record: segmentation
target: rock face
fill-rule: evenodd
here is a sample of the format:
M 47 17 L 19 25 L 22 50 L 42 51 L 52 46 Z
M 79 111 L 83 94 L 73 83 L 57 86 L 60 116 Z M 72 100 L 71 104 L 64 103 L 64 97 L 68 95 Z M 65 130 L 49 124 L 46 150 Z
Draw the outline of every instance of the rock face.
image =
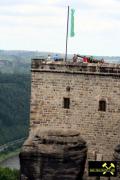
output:
M 33 136 L 28 138 L 28 140 L 26 141 L 20 154 L 21 176 L 21 180 L 26 180 L 24 179 L 33 180 L 77 180 L 82 179 L 84 172 L 85 163 L 87 155 L 87 148 L 86 143 L 81 137 L 79 133 L 80 132 L 68 131 L 56 131 L 46 130 L 48 131 L 39 132 L 39 131 Z
M 116 180 L 120 179 L 120 144 L 116 146 L 113 156 L 114 157 L 114 161 L 118 162 L 117 163 L 117 175 Z

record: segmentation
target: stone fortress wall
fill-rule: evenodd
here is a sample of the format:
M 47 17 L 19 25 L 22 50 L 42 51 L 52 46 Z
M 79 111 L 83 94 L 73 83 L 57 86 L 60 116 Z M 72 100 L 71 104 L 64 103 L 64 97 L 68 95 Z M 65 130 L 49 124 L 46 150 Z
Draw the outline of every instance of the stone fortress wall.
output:
M 39 129 L 48 128 L 53 129 L 69 129 L 78 130 L 80 133 L 82 138 L 87 142 L 88 146 L 88 158 L 94 161 L 96 153 L 103 155 L 103 160 L 111 160 L 114 149 L 116 145 L 120 144 L 120 65 L 114 64 L 91 64 L 81 63 L 75 64 L 67 62 L 68 63 L 63 62 L 45 63 L 40 60 L 32 59 L 32 69 L 31 67 L 32 74 L 31 99 L 30 127 L 30 135 L 34 134 Z M 104 104 L 99 104 L 102 102 Z

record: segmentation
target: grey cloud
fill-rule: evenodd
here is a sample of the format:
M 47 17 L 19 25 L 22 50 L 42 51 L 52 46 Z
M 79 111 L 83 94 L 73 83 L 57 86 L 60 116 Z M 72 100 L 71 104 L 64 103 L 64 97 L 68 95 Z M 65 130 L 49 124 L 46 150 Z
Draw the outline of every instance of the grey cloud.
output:
M 0 0 L 0 6 L 9 6 L 13 5 L 26 4 L 43 4 L 43 1 L 45 3 L 49 1 L 47 0 L 43 0 L 45 1 L 39 0 L 18 0 L 20 1 L 16 0 Z
M 113 12 L 109 13 L 105 13 L 103 14 L 104 18 L 116 20 L 120 20 L 120 13 L 115 13 L 117 12 L 111 13 Z
M 54 6 L 64 8 L 66 7 L 66 9 L 68 5 L 72 8 L 72 7 L 78 9 L 79 8 L 81 10 L 87 9 L 91 9 L 94 7 L 86 2 L 83 1 L 85 0 L 79 0 L 81 1 L 75 0 L 74 1 L 70 1 L 72 2 L 68 4 L 67 3 L 64 2 L 66 1 L 62 1 L 56 2 L 55 1 Z
M 0 16 L 4 16 L 15 17 L 13 16 L 18 17 L 42 17 L 42 16 L 46 17 L 50 16 L 48 17 L 52 17 L 56 14 L 55 13 L 49 12 L 48 13 L 44 12 L 40 13 L 42 12 L 39 12 L 30 13 L 22 12 L 23 13 L 19 12 L 15 11 L 17 12 L 11 12 L 7 11 L 9 12 L 0 12 Z
M 120 0 L 113 0 L 119 2 L 120 4 Z

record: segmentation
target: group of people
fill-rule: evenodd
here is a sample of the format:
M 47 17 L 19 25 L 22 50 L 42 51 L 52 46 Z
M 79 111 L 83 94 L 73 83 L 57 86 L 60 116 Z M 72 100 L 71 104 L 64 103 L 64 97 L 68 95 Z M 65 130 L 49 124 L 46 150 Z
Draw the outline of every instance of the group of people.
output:
M 100 60 L 98 60 L 94 58 L 91 56 L 90 57 L 78 55 L 74 54 L 73 59 L 73 61 L 74 63 L 79 61 L 85 63 L 104 63 L 104 59 L 103 58 Z
M 76 63 L 76 62 L 91 63 L 104 63 L 104 59 L 103 58 L 100 60 L 97 59 L 92 57 L 93 56 L 87 57 L 89 56 L 83 56 L 76 54 L 74 54 L 73 58 L 73 62 Z M 51 56 L 49 53 L 47 59 L 49 61 L 53 60 L 56 61 L 63 61 L 63 57 L 62 59 L 58 54 L 56 54 L 51 57 Z
M 58 61 L 62 61 L 63 59 L 57 54 L 56 54 L 52 56 L 49 54 L 48 55 L 47 60 L 50 61 L 51 60 Z

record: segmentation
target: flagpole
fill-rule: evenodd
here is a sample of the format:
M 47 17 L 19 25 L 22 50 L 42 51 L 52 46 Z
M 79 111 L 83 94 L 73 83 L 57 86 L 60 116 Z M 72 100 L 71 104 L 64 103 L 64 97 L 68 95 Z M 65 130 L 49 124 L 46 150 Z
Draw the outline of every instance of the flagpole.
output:
M 69 6 L 68 6 L 67 19 L 67 25 L 66 38 L 66 46 L 65 59 L 65 63 L 67 60 L 67 52 L 68 40 L 68 35 L 69 23 Z

